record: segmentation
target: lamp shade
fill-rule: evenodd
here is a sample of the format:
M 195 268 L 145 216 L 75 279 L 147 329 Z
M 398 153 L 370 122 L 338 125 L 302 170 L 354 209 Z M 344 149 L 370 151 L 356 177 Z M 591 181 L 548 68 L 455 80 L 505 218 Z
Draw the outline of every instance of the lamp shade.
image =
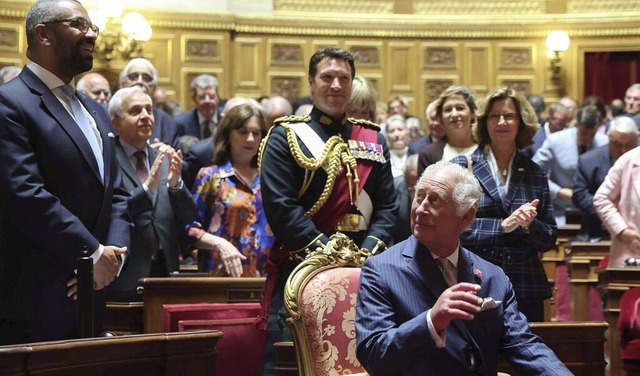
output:
M 549 33 L 546 40 L 546 45 L 548 50 L 553 51 L 566 51 L 570 44 L 570 39 L 567 33 L 561 30 L 556 30 Z
M 136 12 L 132 12 L 125 15 L 122 19 L 122 29 L 124 34 L 129 35 L 135 40 L 140 41 L 147 41 L 151 38 L 152 32 L 151 26 L 147 21 L 142 14 Z

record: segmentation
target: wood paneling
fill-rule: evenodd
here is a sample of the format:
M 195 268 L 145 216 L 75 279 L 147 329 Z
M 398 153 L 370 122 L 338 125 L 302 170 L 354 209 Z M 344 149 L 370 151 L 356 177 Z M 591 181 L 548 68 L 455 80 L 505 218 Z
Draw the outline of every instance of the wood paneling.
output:
M 474 3 L 474 7 L 465 6 L 465 13 L 458 13 L 457 4 L 438 4 L 428 1 L 411 1 L 411 8 L 396 15 L 391 7 L 380 13 L 366 13 L 380 10 L 369 1 L 349 2 L 331 17 L 315 17 L 312 11 L 317 11 L 317 3 L 296 2 L 300 8 L 292 7 L 293 2 L 275 2 L 273 14 L 260 16 L 247 14 L 161 11 L 150 9 L 143 12 L 153 27 L 152 40 L 143 43 L 143 55 L 155 64 L 159 72 L 159 83 L 185 110 L 193 105 L 188 90 L 189 78 L 199 73 L 212 73 L 219 77 L 221 98 L 229 98 L 236 95 L 258 96 L 279 93 L 289 97 L 310 95 L 306 79 L 309 57 L 318 49 L 331 46 L 351 49 L 356 55 L 357 72 L 373 81 L 382 101 L 393 95 L 404 95 L 410 99 L 410 113 L 422 114 L 428 101 L 451 83 L 471 86 L 479 99 L 497 85 L 508 84 L 522 92 L 542 94 L 547 101 L 553 101 L 565 94 L 581 99 L 584 88 L 584 53 L 598 51 L 630 51 L 638 49 L 637 11 L 610 0 L 590 0 L 588 8 L 576 0 L 564 1 L 571 6 L 551 9 L 547 1 L 538 0 L 525 6 L 507 1 Z M 12 2 L 0 11 L 0 64 L 25 64 L 25 54 L 24 17 L 31 2 Z M 551 80 L 545 43 L 546 34 L 552 29 L 565 29 L 571 37 L 570 49 L 562 54 L 560 80 Z M 109 72 L 111 82 L 127 62 L 118 56 L 109 63 L 95 59 L 94 71 Z M 612 13 L 605 18 L 590 10 L 604 8 Z M 347 9 L 357 10 L 367 15 L 355 17 Z M 499 13 L 486 13 L 487 9 L 500 9 Z M 527 13 L 530 17 L 510 17 Z

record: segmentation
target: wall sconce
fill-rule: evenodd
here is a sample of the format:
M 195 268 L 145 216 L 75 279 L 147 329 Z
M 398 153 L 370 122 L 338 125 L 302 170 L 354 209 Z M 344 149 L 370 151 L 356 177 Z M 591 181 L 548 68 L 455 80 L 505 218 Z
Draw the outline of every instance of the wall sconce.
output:
M 121 18 L 122 10 L 122 6 L 118 0 L 111 0 L 102 2 L 98 9 L 89 12 L 92 23 L 100 28 L 100 33 L 96 42 L 95 50 L 97 58 L 107 64 L 118 55 L 124 60 L 128 60 L 142 56 L 142 47 L 139 42 L 148 41 L 153 33 L 150 25 L 142 14 L 134 12 L 128 13 Z
M 561 30 L 556 30 L 549 33 L 546 40 L 546 44 L 548 52 L 548 56 L 550 60 L 550 64 L 549 68 L 552 73 L 552 80 L 559 80 L 561 67 L 560 66 L 561 60 L 560 56 L 560 52 L 563 52 L 567 50 L 570 44 L 570 39 L 567 33 Z

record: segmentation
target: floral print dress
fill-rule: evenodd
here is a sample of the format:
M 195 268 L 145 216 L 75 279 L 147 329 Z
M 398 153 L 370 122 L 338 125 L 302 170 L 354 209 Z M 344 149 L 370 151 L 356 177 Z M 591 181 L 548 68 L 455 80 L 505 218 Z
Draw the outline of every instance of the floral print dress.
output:
M 263 207 L 260 186 L 259 174 L 250 185 L 237 174 L 230 162 L 220 166 L 215 165 L 200 169 L 193 190 L 193 195 L 198 207 L 196 221 L 190 226 L 200 228 L 214 235 L 224 238 L 233 244 L 247 259 L 243 261 L 243 277 L 265 277 L 265 265 L 274 240 L 274 237 L 267 222 Z M 210 272 L 212 276 L 227 276 L 218 251 L 214 249 L 205 260 L 204 271 Z

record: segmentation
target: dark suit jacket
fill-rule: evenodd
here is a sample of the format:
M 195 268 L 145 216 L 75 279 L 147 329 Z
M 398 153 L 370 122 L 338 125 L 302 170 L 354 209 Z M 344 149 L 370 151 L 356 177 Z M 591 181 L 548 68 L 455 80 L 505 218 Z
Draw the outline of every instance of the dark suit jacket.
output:
M 79 97 L 84 106 L 94 118 L 102 139 L 105 177 L 103 182 L 90 146 L 81 130 L 54 94 L 29 68 L 25 67 L 17 78 L 0 87 L 0 227 L 0 320 L 30 320 L 32 333 L 23 337 L 25 341 L 59 339 L 74 336 L 77 319 L 77 302 L 67 297 L 67 283 L 74 275 L 81 252 L 85 247 L 91 254 L 102 245 L 128 246 L 131 223 L 127 208 L 128 194 L 122 187 L 122 177 L 115 157 L 115 139 L 110 132 L 110 122 L 101 107 L 80 93 Z M 95 314 L 99 315 L 105 309 L 103 304 Z M 97 291 L 97 302 L 102 291 Z
M 437 162 L 441 160 L 443 155 L 445 144 L 446 146 L 446 137 L 444 137 L 437 141 L 426 146 L 420 151 L 418 159 L 418 176 L 421 176 L 424 171 L 426 167 Z
M 595 209 L 593 202 L 594 195 L 604 180 L 609 170 L 613 163 L 609 151 L 609 146 L 605 145 L 586 152 L 579 156 L 577 168 L 574 177 L 573 193 L 572 200 L 575 206 L 581 210 L 583 214 L 583 218 L 581 226 L 581 234 L 587 235 L 591 238 L 602 237 L 602 223 Z
M 198 116 L 197 109 L 195 108 L 184 112 L 174 117 L 177 128 L 178 137 L 186 135 L 190 135 L 202 140 L 202 136 Z M 220 111 L 221 107 L 219 105 L 218 109 L 217 118 L 220 119 Z
M 202 139 L 202 135 L 200 131 L 200 126 L 198 120 L 197 110 L 195 108 L 188 111 L 183 112 L 174 117 L 177 129 L 178 137 L 185 135 L 191 135 L 199 139 Z
M 408 238 L 412 233 L 410 222 L 412 198 L 410 196 L 403 176 L 394 178 L 394 185 L 396 189 L 396 200 L 398 207 L 398 218 L 393 233 L 393 242 L 398 243 Z
M 471 156 L 473 172 L 482 187 L 481 204 L 471 225 L 461 236 L 461 244 L 483 258 L 503 268 L 513 284 L 518 297 L 528 297 L 547 298 L 551 296 L 548 280 L 538 254 L 552 249 L 556 244 L 557 233 L 546 175 L 540 167 L 529 159 L 516 152 L 513 163 L 508 189 L 504 200 L 500 199 L 496 183 L 482 149 L 478 148 Z M 510 233 L 504 233 L 501 229 L 501 222 L 522 205 L 535 199 L 540 199 L 537 209 L 537 216 L 529 226 L 530 233 L 526 234 L 519 228 Z M 452 161 L 467 168 L 467 157 L 459 156 Z
M 416 140 L 409 143 L 408 148 L 408 154 L 410 155 L 419 153 L 420 151 L 433 142 L 431 135 L 426 135 Z
M 157 138 L 164 143 L 171 146 L 178 151 L 179 147 L 179 144 L 177 128 L 173 118 L 165 112 L 160 109 L 153 107 L 154 123 L 154 129 L 150 140 L 152 141 Z
M 212 165 L 212 160 L 214 151 L 213 146 L 213 137 L 209 137 L 198 142 L 190 147 L 187 151 L 184 157 L 182 169 L 182 178 L 187 187 L 191 190 L 195 182 L 198 173 L 201 168 Z
M 160 173 L 160 182 L 153 199 L 145 191 L 139 179 L 135 169 L 119 142 L 116 152 L 123 175 L 124 185 L 132 196 L 129 205 L 129 210 L 134 222 L 134 229 L 131 236 L 131 242 L 130 255 L 121 274 L 107 289 L 117 291 L 136 290 L 138 279 L 149 276 L 151 265 L 151 257 L 153 253 L 152 244 L 154 230 L 158 236 L 159 246 L 165 257 L 167 272 L 178 271 L 179 260 L 178 231 L 195 219 L 197 208 L 195 201 L 186 186 L 179 190 L 170 190 L 167 186 L 168 161 L 163 161 Z M 149 166 L 152 166 L 158 154 L 157 150 L 147 146 L 147 154 L 149 158 Z
M 431 309 L 447 286 L 443 276 L 428 249 L 412 236 L 405 241 L 394 246 L 383 253 L 369 258 L 363 266 L 357 298 L 355 324 L 357 340 L 357 358 L 371 375 L 418 375 L 422 376 L 461 375 L 495 375 L 497 371 L 497 358 L 500 351 L 520 375 L 572 375 L 551 350 L 535 335 L 530 332 L 526 319 L 517 309 L 515 296 L 511 283 L 500 268 L 484 260 L 462 247 L 459 252 L 458 268 L 458 282 L 468 282 L 481 285 L 478 297 L 489 297 L 502 302 L 498 307 L 478 313 L 472 321 L 452 320 L 446 332 L 446 347 L 437 349 L 428 329 L 426 312 Z M 471 366 L 470 353 L 474 353 L 475 361 Z
M 546 138 L 546 131 L 542 125 L 537 131 L 532 140 L 533 144 L 521 150 L 521 153 L 528 158 L 532 158 L 535 154 L 537 150 L 541 147 L 544 142 Z

